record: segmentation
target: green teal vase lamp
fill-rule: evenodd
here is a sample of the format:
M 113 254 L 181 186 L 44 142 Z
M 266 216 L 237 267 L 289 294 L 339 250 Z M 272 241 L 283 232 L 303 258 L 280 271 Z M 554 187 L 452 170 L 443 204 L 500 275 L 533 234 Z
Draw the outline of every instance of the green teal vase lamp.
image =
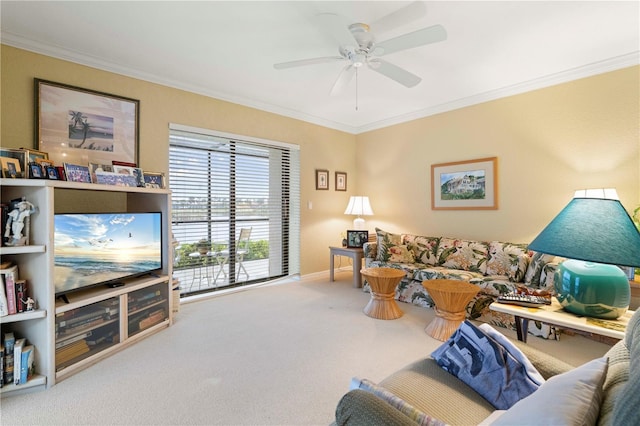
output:
M 529 245 L 530 250 L 566 258 L 559 266 L 555 274 L 554 281 L 556 297 L 565 310 L 579 315 L 607 319 L 616 319 L 628 310 L 630 299 L 630 290 L 628 277 L 619 266 L 632 267 L 640 267 L 640 233 L 619 200 L 615 189 L 578 190 L 573 199 Z

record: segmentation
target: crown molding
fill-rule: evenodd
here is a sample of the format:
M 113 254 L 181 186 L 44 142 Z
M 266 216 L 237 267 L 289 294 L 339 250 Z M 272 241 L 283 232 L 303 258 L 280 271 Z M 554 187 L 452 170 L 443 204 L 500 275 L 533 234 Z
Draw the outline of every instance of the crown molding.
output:
M 214 91 L 197 85 L 193 85 L 118 65 L 87 54 L 73 51 L 58 46 L 41 43 L 6 32 L 1 33 L 2 44 L 90 67 L 161 85 L 186 91 L 295 119 L 356 135 L 362 133 L 383 128 L 474 105 L 535 90 L 640 64 L 640 52 L 635 52 L 552 74 L 539 78 L 474 95 L 413 112 L 355 127 L 267 103 Z

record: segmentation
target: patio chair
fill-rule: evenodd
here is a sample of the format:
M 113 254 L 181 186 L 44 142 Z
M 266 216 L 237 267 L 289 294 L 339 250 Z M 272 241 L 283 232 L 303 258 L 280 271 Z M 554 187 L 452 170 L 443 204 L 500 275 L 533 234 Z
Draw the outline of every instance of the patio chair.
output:
M 246 279 L 249 280 L 249 275 L 246 269 L 243 264 L 244 256 L 248 254 L 250 250 L 250 239 L 252 228 L 241 228 L 239 237 L 235 245 L 236 263 L 237 261 L 238 266 L 236 274 L 236 283 L 239 279 L 240 274 L 241 270 L 246 276 Z M 220 256 L 224 258 L 228 261 L 230 253 L 228 249 L 220 251 Z

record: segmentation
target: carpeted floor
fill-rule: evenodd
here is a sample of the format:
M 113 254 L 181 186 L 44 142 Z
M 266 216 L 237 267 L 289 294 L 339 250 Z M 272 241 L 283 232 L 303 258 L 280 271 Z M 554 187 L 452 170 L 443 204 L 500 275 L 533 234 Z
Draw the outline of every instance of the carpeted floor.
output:
M 421 357 L 425 357 L 442 343 L 427 336 L 423 328 L 434 316 L 433 310 L 400 303 L 405 316 L 393 321 L 374 320 L 361 313 L 370 296 L 351 286 L 351 272 L 336 273 L 336 282 L 328 283 L 327 274 L 274 284 L 182 305 L 173 326 L 134 345 L 61 382 L 47 391 L 8 397 L 1 400 L 0 425 L 130 425 L 326 425 L 333 421 L 335 405 L 347 389 L 352 376 L 378 381 L 397 369 Z M 603 354 L 609 346 L 577 336 L 563 336 L 562 341 L 547 341 L 531 337 L 528 342 L 577 365 Z

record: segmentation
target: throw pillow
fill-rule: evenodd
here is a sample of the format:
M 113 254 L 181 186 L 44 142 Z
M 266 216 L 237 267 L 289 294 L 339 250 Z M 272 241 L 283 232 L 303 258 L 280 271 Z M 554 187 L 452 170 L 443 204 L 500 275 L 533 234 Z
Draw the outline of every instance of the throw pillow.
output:
M 466 271 L 476 272 L 486 274 L 488 251 L 488 246 L 485 242 L 446 238 L 441 238 L 438 248 L 438 262 L 440 266 L 451 269 L 456 269 Z
M 382 230 L 378 228 L 375 228 L 377 240 L 377 253 L 376 260 L 381 261 L 385 261 L 384 257 L 387 252 L 389 247 L 403 244 L 401 243 L 401 234 L 395 234 L 388 232 Z
M 405 235 L 403 240 L 410 248 L 413 251 L 416 261 L 427 265 L 436 266 L 438 263 L 437 251 L 440 240 L 440 237 L 430 237 L 411 235 Z
M 386 253 L 383 254 L 382 259 L 384 261 L 399 263 L 415 263 L 415 258 L 413 252 L 405 245 L 395 245 L 387 247 Z
M 501 333 L 487 323 L 482 323 L 479 328 L 501 345 L 517 360 L 523 365 L 528 376 L 532 380 L 540 387 L 545 381 L 544 377 L 539 372 L 523 352 L 511 341 Z
M 486 272 L 487 275 L 494 275 L 507 276 L 510 281 L 515 282 L 520 282 L 524 281 L 525 274 L 530 260 L 526 246 L 522 245 L 493 241 L 489 245 L 488 251 L 489 255 Z
M 411 405 L 391 392 L 380 386 L 366 379 L 353 378 L 350 386 L 350 390 L 357 389 L 361 389 L 369 392 L 375 395 L 385 401 L 415 422 L 417 425 L 428 426 L 446 426 L 443 422 L 422 412 Z
M 533 252 L 529 265 L 525 274 L 524 282 L 530 286 L 537 288 L 539 288 L 541 283 L 541 274 L 545 265 L 550 262 L 554 261 L 555 256 L 541 253 L 537 252 Z
M 596 425 L 603 395 L 602 385 L 606 376 L 608 365 L 608 357 L 603 357 L 591 361 L 568 372 L 553 377 L 548 380 L 533 394 L 512 406 L 491 424 L 508 426 L 533 424 L 582 425 Z
M 466 319 L 452 336 L 442 345 L 431 354 L 434 359 L 441 367 L 461 380 L 476 391 L 497 409 L 509 409 L 512 405 L 536 391 L 540 387 L 528 375 L 524 366 L 501 345 Z

